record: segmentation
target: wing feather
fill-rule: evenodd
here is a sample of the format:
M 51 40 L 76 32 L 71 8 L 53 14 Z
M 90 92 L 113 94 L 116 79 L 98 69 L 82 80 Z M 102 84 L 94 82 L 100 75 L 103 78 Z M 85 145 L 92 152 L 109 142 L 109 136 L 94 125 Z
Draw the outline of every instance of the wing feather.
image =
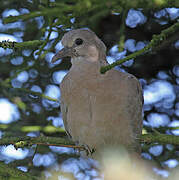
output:
M 67 117 L 68 109 L 67 105 L 66 105 L 62 99 L 61 100 L 61 109 L 64 126 L 67 134 L 71 139 L 71 136 L 68 129 Z

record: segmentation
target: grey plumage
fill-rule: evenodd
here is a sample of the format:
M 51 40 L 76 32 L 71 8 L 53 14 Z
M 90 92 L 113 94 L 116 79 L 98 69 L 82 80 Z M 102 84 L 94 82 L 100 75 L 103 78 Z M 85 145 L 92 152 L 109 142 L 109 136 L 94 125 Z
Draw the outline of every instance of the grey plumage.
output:
M 112 69 L 104 74 L 100 74 L 100 67 L 107 64 L 106 57 L 106 48 L 103 42 L 92 31 L 81 29 L 73 30 L 65 34 L 62 39 L 62 43 L 66 49 L 62 50 L 53 57 L 53 62 L 65 56 L 71 56 L 72 66 L 60 85 L 61 93 L 61 107 L 65 129 L 75 142 L 76 140 L 80 144 L 87 144 L 91 149 L 93 148 L 97 150 L 106 146 L 111 146 L 121 144 L 125 146 L 130 150 L 134 150 L 140 152 L 140 145 L 137 139 L 141 134 L 142 130 L 142 111 L 143 99 L 142 90 L 139 82 L 133 75 Z M 76 39 L 83 40 L 81 45 L 75 44 Z M 78 40 L 78 44 L 82 41 L 79 40 Z

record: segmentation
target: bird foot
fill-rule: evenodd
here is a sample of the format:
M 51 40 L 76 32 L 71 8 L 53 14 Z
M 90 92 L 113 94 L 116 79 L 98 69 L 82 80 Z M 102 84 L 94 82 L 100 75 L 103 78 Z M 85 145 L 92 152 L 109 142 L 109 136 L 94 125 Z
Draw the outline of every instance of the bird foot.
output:
M 86 153 L 87 156 L 92 155 L 95 151 L 95 149 L 94 148 L 90 148 L 88 145 L 84 144 L 81 146 L 85 149 L 83 149 Z

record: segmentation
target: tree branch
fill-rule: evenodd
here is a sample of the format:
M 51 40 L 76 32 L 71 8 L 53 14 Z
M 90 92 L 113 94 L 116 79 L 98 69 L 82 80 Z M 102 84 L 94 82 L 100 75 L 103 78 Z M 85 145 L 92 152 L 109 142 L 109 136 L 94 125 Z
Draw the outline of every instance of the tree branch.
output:
M 153 35 L 153 37 L 149 44 L 142 49 L 131 54 L 122 59 L 115 62 L 111 64 L 106 66 L 102 66 L 100 70 L 101 73 L 103 74 L 116 66 L 117 66 L 131 59 L 134 59 L 139 56 L 150 51 L 152 51 L 157 50 L 158 46 L 159 48 L 161 44 L 166 41 L 167 38 L 171 35 L 178 32 L 176 31 L 179 31 L 179 22 L 176 23 L 170 27 L 162 31 L 161 34 L 157 35 Z
M 75 142 L 66 138 L 56 137 L 38 136 L 40 137 L 29 137 L 26 136 L 22 137 L 7 137 L 0 139 L 0 145 L 5 145 L 12 144 L 17 148 L 29 147 L 30 146 L 34 144 L 48 146 L 55 146 L 66 147 L 75 148 L 79 149 L 84 150 L 84 147 L 75 145 Z M 172 144 L 178 146 L 179 144 L 179 136 L 169 135 L 165 134 L 156 133 L 152 134 L 145 134 L 140 137 L 140 142 L 143 143 L 152 143 L 157 142 L 160 144 Z
M 70 4 L 66 2 L 50 2 L 49 5 L 50 8 L 45 8 L 39 5 L 38 10 L 26 14 L 22 14 L 17 16 L 10 16 L 3 19 L 3 23 L 10 23 L 15 22 L 19 20 L 25 21 L 36 17 L 43 16 L 49 16 L 47 17 L 53 16 L 53 17 L 57 14 L 61 16 L 61 15 L 65 17 L 64 15 L 71 14 L 75 15 L 76 17 L 85 15 L 87 12 L 91 12 L 95 9 L 99 11 L 95 11 L 100 13 L 99 9 L 101 9 L 102 8 L 105 12 L 107 9 L 116 12 L 120 12 L 124 9 L 137 8 L 150 9 L 155 7 L 155 9 L 159 9 L 167 7 L 178 7 L 179 5 L 178 0 L 174 0 L 170 1 L 166 0 L 155 0 L 151 1 L 145 0 L 141 1 L 137 0 L 129 1 L 120 0 L 116 1 L 117 0 L 112 0 L 109 2 L 105 0 L 104 0 L 102 4 L 101 1 L 87 0 L 89 1 L 82 1 L 84 2 L 78 1 L 74 1 Z
M 140 140 L 142 141 L 140 142 L 147 143 L 155 143 L 157 142 L 159 144 L 170 144 L 177 145 L 178 147 L 179 143 L 179 136 L 170 135 L 157 133 L 153 133 L 155 134 L 146 134 L 142 135 Z
M 42 40 L 31 40 L 33 41 L 20 42 L 4 41 L 0 42 L 0 47 L 5 48 L 3 49 L 10 48 L 8 49 L 20 48 L 24 48 L 22 49 L 27 48 L 33 48 L 33 49 L 43 44 L 45 42 Z
M 40 178 L 34 176 L 31 174 L 23 172 L 22 171 L 10 166 L 11 165 L 8 165 L 2 162 L 0 162 L 0 179 L 3 180 L 11 179 L 12 180 L 19 180 L 17 179 L 26 180 L 36 180 Z
M 52 146 L 56 146 L 65 147 L 81 149 L 81 150 L 83 149 L 84 151 L 84 147 L 83 146 L 79 146 L 75 145 L 75 142 L 66 138 L 56 137 L 49 137 L 45 136 L 33 137 L 23 136 L 25 137 L 6 137 L 1 139 L 0 141 L 0 145 L 7 145 L 11 144 L 15 146 L 17 148 L 22 148 L 31 146 L 35 144 L 37 145 Z
M 25 88 L 15 88 L 13 89 L 17 89 L 16 90 L 24 92 L 30 94 L 41 97 L 42 98 L 48 99 L 48 100 L 52 101 L 59 102 L 59 100 L 54 98 L 52 98 L 48 96 L 45 95 L 45 94 L 33 91 L 30 90 Z M 9 83 L 2 81 L 0 81 L 0 86 L 6 88 L 14 88 Z

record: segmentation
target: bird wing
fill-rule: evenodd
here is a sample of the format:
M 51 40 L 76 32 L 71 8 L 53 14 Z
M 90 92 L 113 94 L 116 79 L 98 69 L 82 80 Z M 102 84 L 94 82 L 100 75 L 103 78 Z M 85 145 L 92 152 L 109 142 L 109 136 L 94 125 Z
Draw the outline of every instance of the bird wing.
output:
M 61 109 L 62 115 L 64 126 L 67 134 L 71 139 L 71 136 L 68 129 L 67 116 L 68 111 L 68 107 L 64 102 L 62 98 L 61 101 L 61 107 L 60 105 Z
M 116 98 L 117 103 L 116 104 L 118 105 L 117 108 L 119 108 L 116 112 L 119 112 L 124 115 L 123 120 L 128 121 L 130 124 L 131 129 L 133 133 L 132 134 L 132 139 L 138 139 L 142 132 L 143 121 L 142 116 L 143 96 L 142 89 L 140 83 L 136 77 L 130 74 L 121 72 L 116 70 L 112 70 L 108 72 L 109 77 L 110 77 L 105 83 L 109 91 L 110 93 L 111 91 L 110 97 L 114 96 L 116 94 L 115 98 Z M 140 150 L 140 144 L 138 143 L 134 143 L 136 150 Z M 115 124 L 120 123 L 120 126 L 122 126 L 122 121 L 121 121 L 116 120 Z M 115 105 L 111 107 L 116 108 Z M 113 111 L 113 109 L 110 110 Z
M 119 109 L 122 104 L 119 103 L 127 104 L 124 110 L 127 117 L 127 113 L 129 115 L 128 118 L 130 118 L 130 122 L 132 129 L 133 132 L 137 139 L 139 135 L 141 135 L 143 123 L 142 114 L 143 98 L 143 94 L 142 89 L 140 83 L 136 77 L 131 74 L 127 73 L 123 73 L 119 71 L 115 70 L 112 70 L 108 72 L 110 78 L 105 82 L 106 85 L 108 89 L 111 93 L 111 97 L 115 94 L 117 95 L 116 98 L 116 100 L 118 100 Z M 115 85 L 116 89 L 116 90 L 110 88 L 114 87 Z M 121 99 L 121 96 L 123 96 L 123 99 Z
M 143 92 L 139 81 L 133 76 L 129 76 L 129 81 L 131 81 L 132 88 L 135 98 L 136 103 L 136 107 L 133 107 L 134 111 L 133 112 L 134 116 L 133 116 L 135 119 L 135 121 L 133 120 L 131 121 L 134 133 L 137 135 L 140 135 L 142 131 L 143 122 L 142 115 L 142 108 L 144 100 L 143 97 Z M 138 117 L 138 118 L 135 118 L 135 115 Z M 139 118 L 140 116 L 142 118 Z

